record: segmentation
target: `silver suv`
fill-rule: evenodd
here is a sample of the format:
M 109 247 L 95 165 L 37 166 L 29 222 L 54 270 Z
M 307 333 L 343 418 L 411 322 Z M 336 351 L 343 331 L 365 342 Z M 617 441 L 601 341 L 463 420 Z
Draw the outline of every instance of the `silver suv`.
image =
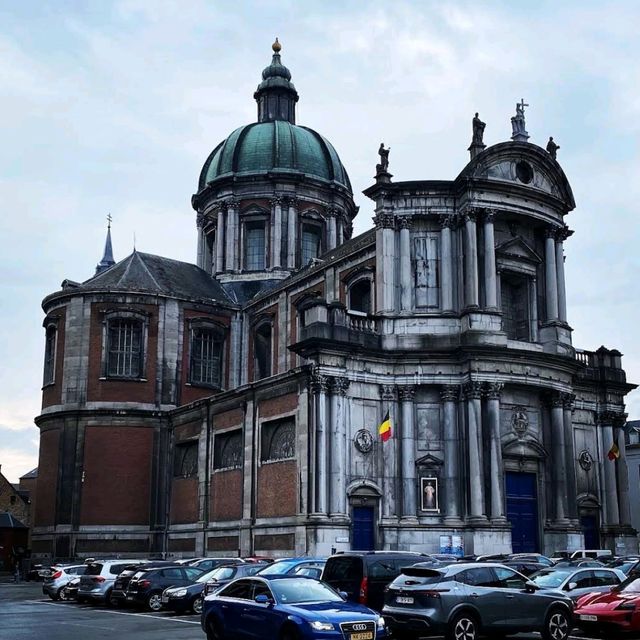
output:
M 116 577 L 132 562 L 127 560 L 108 560 L 94 561 L 88 564 L 86 572 L 81 576 L 77 599 L 79 603 L 88 601 L 99 602 L 104 602 L 109 606 L 114 606 L 115 604 L 111 599 L 111 595 Z
M 502 636 L 523 632 L 540 632 L 544 640 L 567 640 L 571 627 L 573 603 L 566 595 L 543 591 L 524 576 L 510 568 L 497 563 L 463 563 L 440 568 L 418 564 L 402 569 L 402 573 L 389 585 L 382 614 L 394 635 L 406 639 L 445 634 L 449 640 L 476 640 L 481 633 Z
M 72 579 L 84 574 L 87 568 L 86 564 L 80 565 L 69 565 L 65 566 L 57 565 L 52 566 L 45 577 L 42 588 L 43 594 L 47 595 L 53 600 L 65 599 L 63 589 Z

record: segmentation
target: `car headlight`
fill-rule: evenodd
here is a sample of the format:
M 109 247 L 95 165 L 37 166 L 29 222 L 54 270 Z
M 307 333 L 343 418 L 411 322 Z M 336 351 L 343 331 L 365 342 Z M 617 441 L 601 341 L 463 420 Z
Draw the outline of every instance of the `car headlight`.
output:
M 385 628 L 386 623 L 383 617 L 381 615 L 377 620 L 377 626 L 378 630 L 381 630 Z
M 622 603 L 615 608 L 618 610 L 632 610 L 632 611 L 636 609 L 636 604 L 632 602 L 625 602 L 627 603 Z
M 334 631 L 334 626 L 332 623 L 320 621 L 313 621 L 309 624 L 314 630 L 319 631 Z
M 185 597 L 187 594 L 187 589 L 179 589 L 168 594 L 173 597 L 180 598 Z

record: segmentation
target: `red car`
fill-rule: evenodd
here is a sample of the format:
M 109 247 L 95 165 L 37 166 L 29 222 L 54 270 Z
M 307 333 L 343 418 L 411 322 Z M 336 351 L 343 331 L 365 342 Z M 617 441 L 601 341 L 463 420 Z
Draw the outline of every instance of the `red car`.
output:
M 612 588 L 610 592 L 588 594 L 579 599 L 574 610 L 574 622 L 576 626 L 584 631 L 589 635 L 599 635 L 606 638 L 618 633 L 640 633 L 640 577 L 636 575 L 630 577 L 624 582 Z

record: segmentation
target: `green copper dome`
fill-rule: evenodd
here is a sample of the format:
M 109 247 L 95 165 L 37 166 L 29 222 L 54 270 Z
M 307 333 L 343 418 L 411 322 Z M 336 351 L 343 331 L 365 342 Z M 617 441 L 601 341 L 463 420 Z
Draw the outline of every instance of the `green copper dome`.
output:
M 285 120 L 253 123 L 236 129 L 228 138 L 217 146 L 207 160 L 202 170 L 199 182 L 199 189 L 203 189 L 208 183 L 222 177 L 234 175 L 251 175 L 277 172 L 286 173 L 303 174 L 329 182 L 337 183 L 351 192 L 351 185 L 345 169 L 332 145 L 318 133 L 306 127 L 298 126 Z

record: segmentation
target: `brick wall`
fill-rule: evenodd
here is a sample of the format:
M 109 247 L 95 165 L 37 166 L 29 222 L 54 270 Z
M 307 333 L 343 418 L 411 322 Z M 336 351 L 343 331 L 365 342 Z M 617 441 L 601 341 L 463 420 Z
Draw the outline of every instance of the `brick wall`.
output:
M 23 499 L 14 488 L 12 484 L 0 472 L 0 512 L 8 512 L 26 526 L 29 526 L 29 503 Z
M 296 460 L 287 460 L 287 461 L 264 464 L 258 469 L 257 496 L 257 517 L 271 517 L 292 516 L 297 514 L 298 496 L 297 465 Z
M 142 427 L 100 427 L 92 426 L 86 428 L 85 435 L 84 462 L 84 481 L 82 485 L 81 514 L 80 521 L 82 525 L 119 524 L 144 525 L 149 523 L 149 508 L 151 464 L 154 429 Z
M 41 432 L 38 469 L 38 474 L 34 522 L 34 526 L 49 526 L 55 524 L 56 498 L 58 474 L 59 444 L 60 430 L 53 429 Z
M 214 473 L 211 477 L 210 508 L 210 517 L 211 521 L 217 521 L 236 520 L 242 518 L 243 502 L 243 473 L 241 469 L 233 469 Z
M 170 524 L 180 524 L 193 523 L 198 521 L 198 481 L 197 477 L 183 478 L 175 476 L 172 480 L 171 497 Z
M 288 413 L 293 412 L 298 408 L 299 396 L 293 393 L 260 401 L 259 412 L 261 418 L 268 418 Z
M 57 318 L 57 338 L 55 358 L 55 362 L 54 383 L 43 387 L 42 398 L 42 408 L 62 403 L 61 402 L 62 384 L 64 365 L 65 335 L 65 330 L 66 308 L 60 308 L 50 315 L 51 318 Z

